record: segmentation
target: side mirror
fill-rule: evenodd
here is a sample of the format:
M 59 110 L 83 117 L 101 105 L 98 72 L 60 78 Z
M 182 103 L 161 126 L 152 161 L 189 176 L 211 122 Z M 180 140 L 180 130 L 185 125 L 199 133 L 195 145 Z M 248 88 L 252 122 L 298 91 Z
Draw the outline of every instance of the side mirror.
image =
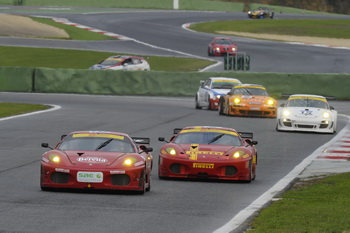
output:
M 62 135 L 61 138 L 61 142 L 66 136 L 68 135 Z
M 332 106 L 330 106 L 331 111 L 332 110 L 334 110 L 336 109 Z
M 43 143 L 40 145 L 44 148 L 50 148 L 52 150 L 54 149 L 50 147 L 48 143 Z
M 284 103 L 280 105 L 280 107 L 284 107 L 286 105 Z
M 145 145 L 141 145 L 139 148 L 144 152 L 149 153 L 147 152 L 152 152 L 153 150 L 153 148 L 151 147 L 146 147 Z
M 165 141 L 165 138 L 163 137 L 158 137 L 158 141 Z

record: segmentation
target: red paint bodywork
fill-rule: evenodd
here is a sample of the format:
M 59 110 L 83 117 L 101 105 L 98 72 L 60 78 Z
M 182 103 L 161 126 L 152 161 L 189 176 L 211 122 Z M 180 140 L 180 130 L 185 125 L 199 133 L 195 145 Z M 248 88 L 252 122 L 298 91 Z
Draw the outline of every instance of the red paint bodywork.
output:
M 159 157 L 159 161 L 158 174 L 160 178 L 201 178 L 208 179 L 231 180 L 240 180 L 249 182 L 255 179 L 257 162 L 257 151 L 254 145 L 251 144 L 252 140 L 242 138 L 235 129 L 228 128 L 205 126 L 187 127 L 183 129 L 179 133 L 174 135 L 169 142 L 161 147 Z M 176 137 L 183 132 L 187 130 L 191 130 L 196 128 L 200 128 L 204 130 L 217 130 L 224 133 L 226 131 L 237 134 L 242 145 L 236 146 L 205 144 L 183 144 L 175 143 Z M 234 158 L 231 156 L 238 151 L 244 151 L 244 157 Z M 167 148 L 174 148 L 176 151 L 176 155 L 172 155 L 166 152 Z M 191 158 L 191 153 L 195 150 L 196 155 L 196 159 Z
M 43 153 L 41 164 L 41 175 L 40 184 L 42 189 L 45 190 L 60 188 L 91 189 L 104 189 L 127 190 L 139 191 L 140 192 L 149 191 L 152 165 L 152 156 L 150 152 L 146 152 L 141 149 L 139 145 L 135 143 L 133 139 L 126 134 L 113 132 L 96 131 L 92 132 L 88 131 L 80 131 L 71 133 L 58 143 L 54 149 Z M 122 137 L 126 140 L 131 143 L 133 152 L 119 152 L 96 150 L 63 150 L 59 149 L 62 143 L 69 137 L 75 137 L 72 135 L 90 135 L 91 138 L 95 136 L 105 141 L 104 134 L 108 140 L 108 137 Z M 78 172 L 93 173 L 97 173 L 104 178 L 100 181 L 87 182 L 83 181 L 78 181 Z M 122 164 L 127 158 L 132 158 L 133 164 L 129 165 Z M 54 162 L 49 158 L 56 156 L 60 158 L 60 162 Z
M 208 48 L 208 55 L 211 56 L 220 56 L 224 55 L 228 53 L 236 53 L 237 51 L 237 45 L 232 41 L 230 37 L 214 37 L 212 41 L 209 43 Z

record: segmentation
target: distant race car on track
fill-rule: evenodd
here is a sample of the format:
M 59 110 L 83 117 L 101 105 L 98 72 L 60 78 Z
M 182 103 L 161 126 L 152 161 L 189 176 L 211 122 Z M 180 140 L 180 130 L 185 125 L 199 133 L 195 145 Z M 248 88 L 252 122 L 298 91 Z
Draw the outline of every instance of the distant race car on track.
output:
M 241 84 L 240 80 L 234 78 L 220 77 L 211 77 L 206 80 L 201 80 L 200 82 L 200 86 L 197 92 L 195 102 L 196 100 L 196 106 L 195 104 L 196 109 L 200 109 L 204 107 L 210 110 L 214 109 L 218 109 L 218 105 L 220 97 L 225 94 L 226 94 L 231 90 L 233 86 L 240 84 Z
M 271 9 L 260 7 L 256 10 L 250 11 L 248 11 L 248 17 L 254 19 L 259 19 L 268 18 L 273 19 L 274 15 L 274 11 Z
M 236 53 L 237 51 L 237 46 L 232 40 L 230 37 L 214 37 L 214 38 L 210 43 L 208 46 L 208 56 L 220 56 L 224 55 L 228 53 Z
M 152 156 L 151 154 L 152 148 L 143 144 L 149 144 L 149 138 L 132 138 L 123 133 L 99 131 L 78 131 L 63 136 L 61 141 L 53 149 L 46 143 L 42 143 L 42 147 L 50 148 L 51 150 L 43 154 L 41 162 L 41 177 L 40 184 L 42 190 L 49 190 L 61 188 L 90 189 L 102 189 L 129 190 L 136 191 L 142 194 L 146 191 L 150 191 L 151 185 Z
M 305 131 L 309 132 L 330 133 L 335 133 L 337 126 L 337 111 L 335 111 L 333 107 L 330 106 L 325 97 L 317 95 L 298 94 L 296 95 L 291 95 L 288 99 L 285 104 L 283 104 L 278 108 L 277 119 L 277 124 L 276 129 L 279 131 Z
M 219 101 L 219 114 L 222 115 L 248 116 L 265 117 L 276 117 L 277 111 L 277 102 L 274 98 L 270 97 L 265 87 L 255 84 L 242 84 L 233 87 L 231 91 L 221 97 Z
M 253 133 L 243 132 L 240 133 L 233 129 L 220 127 L 206 126 L 193 126 L 180 129 L 174 129 L 174 134 L 168 142 L 160 148 L 158 174 L 160 179 L 169 178 L 197 178 L 210 179 L 233 180 L 240 180 L 250 182 L 255 179 L 256 175 L 257 157 L 257 151 L 255 147 L 258 141 L 253 141 Z M 158 141 L 165 141 L 164 137 L 160 137 Z
M 144 58 L 132 56 L 122 55 L 118 55 L 116 56 L 111 56 L 97 64 L 94 65 L 89 68 L 92 70 L 106 69 L 115 70 L 119 70 L 138 71 L 148 71 L 150 70 L 150 66 L 149 64 Z

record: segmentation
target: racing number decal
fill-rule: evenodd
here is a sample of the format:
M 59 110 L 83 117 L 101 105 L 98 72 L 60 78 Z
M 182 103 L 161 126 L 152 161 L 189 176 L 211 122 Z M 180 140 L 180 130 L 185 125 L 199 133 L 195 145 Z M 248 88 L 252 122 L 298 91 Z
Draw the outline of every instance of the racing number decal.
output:
M 187 152 L 189 155 L 189 159 L 192 160 L 197 160 L 198 156 L 198 148 L 199 144 L 191 144 L 190 151 L 187 151 Z

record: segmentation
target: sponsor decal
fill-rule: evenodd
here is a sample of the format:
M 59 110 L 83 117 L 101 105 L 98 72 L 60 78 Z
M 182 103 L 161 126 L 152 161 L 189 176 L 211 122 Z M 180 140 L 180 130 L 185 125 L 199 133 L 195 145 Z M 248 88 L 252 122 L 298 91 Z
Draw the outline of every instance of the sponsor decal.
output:
M 124 140 L 124 136 L 120 135 L 117 135 L 105 133 L 99 133 L 89 132 L 91 133 L 87 133 L 73 134 L 72 136 L 73 138 L 84 137 L 95 137 L 110 138 L 122 140 Z
M 182 130 L 180 133 L 198 132 L 206 132 L 223 133 L 237 136 L 237 133 L 230 131 L 221 129 L 207 128 L 197 127 L 192 128 L 194 129 L 190 129 Z
M 127 172 L 124 170 L 113 170 L 115 171 L 110 171 L 111 174 L 124 174 Z
M 304 109 L 306 110 L 300 110 L 301 114 L 306 116 L 310 115 L 314 115 L 311 113 L 314 112 L 308 109 Z
M 139 166 L 144 164 L 144 161 L 141 161 L 134 163 L 134 166 Z
M 69 169 L 55 168 L 55 171 L 58 172 L 68 173 L 71 171 Z
M 193 163 L 193 168 L 197 168 L 208 169 L 214 169 L 214 164 L 206 163 Z
M 93 157 L 80 157 L 76 159 L 76 161 L 84 163 L 104 163 L 108 162 L 108 160 L 103 158 Z
M 47 163 L 49 162 L 49 159 L 48 159 L 44 157 L 43 156 L 42 161 L 43 161 Z
M 77 180 L 78 182 L 95 183 L 99 183 L 103 182 L 103 173 L 101 172 L 89 172 L 79 171 L 77 174 Z

